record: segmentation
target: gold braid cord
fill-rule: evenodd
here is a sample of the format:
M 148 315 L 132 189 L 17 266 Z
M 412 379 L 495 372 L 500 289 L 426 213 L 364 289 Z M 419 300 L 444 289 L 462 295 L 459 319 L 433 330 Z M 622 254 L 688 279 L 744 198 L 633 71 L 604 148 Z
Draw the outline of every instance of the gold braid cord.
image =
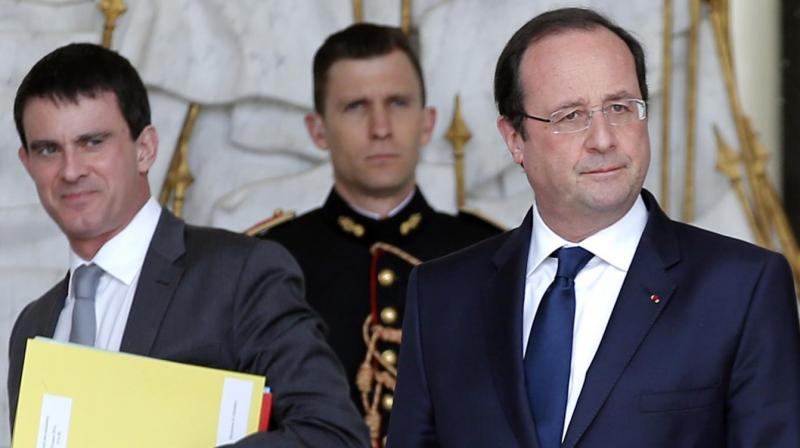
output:
M 382 445 L 379 441 L 382 418 L 379 408 L 382 394 L 384 390 L 395 391 L 397 368 L 383 359 L 378 348 L 378 344 L 383 343 L 400 344 L 402 331 L 396 328 L 386 327 L 374 321 L 372 315 L 368 315 L 364 322 L 362 329 L 363 339 L 366 346 L 366 355 L 357 373 L 356 384 L 361 396 L 365 422 L 369 428 L 372 447 L 378 447 Z M 421 264 L 421 260 L 396 246 L 382 242 L 376 242 L 370 248 L 370 252 L 374 257 L 380 251 L 394 255 L 412 266 Z
M 422 261 L 405 251 L 397 247 L 387 243 L 381 242 L 375 242 L 370 248 L 370 253 L 374 255 L 378 249 L 396 256 L 411 265 L 416 266 L 422 263 Z
M 397 371 L 396 367 L 384 361 L 380 355 L 377 345 L 381 342 L 400 344 L 401 340 L 401 329 L 389 328 L 373 322 L 372 316 L 368 315 L 364 322 L 362 329 L 364 340 L 367 346 L 367 352 L 364 360 L 359 368 L 356 380 L 357 386 L 361 395 L 362 405 L 365 412 L 365 421 L 369 429 L 373 446 L 376 446 L 379 438 L 382 419 L 379 410 L 380 398 L 384 389 L 394 391 L 396 383 Z

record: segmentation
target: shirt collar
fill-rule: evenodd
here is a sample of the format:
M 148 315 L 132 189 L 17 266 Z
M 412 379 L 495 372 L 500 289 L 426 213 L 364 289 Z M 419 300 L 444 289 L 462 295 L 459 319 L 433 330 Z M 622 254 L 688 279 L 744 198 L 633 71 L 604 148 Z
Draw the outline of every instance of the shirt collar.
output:
M 527 271 L 529 277 L 548 256 L 554 251 L 563 246 L 580 246 L 591 252 L 597 257 L 618 269 L 627 272 L 629 268 L 647 222 L 648 214 L 642 199 L 639 195 L 630 210 L 618 221 L 594 234 L 577 244 L 572 243 L 560 237 L 545 224 L 538 211 L 535 201 L 533 207 L 532 243 L 529 248 Z
M 91 260 L 84 260 L 70 249 L 70 279 L 76 268 L 84 264 L 95 263 L 110 275 L 129 286 L 140 269 L 142 265 L 160 217 L 162 208 L 151 196 L 129 223 L 121 231 L 102 246 Z
M 385 217 L 381 217 L 380 214 L 374 212 L 357 206 L 353 204 L 347 203 L 354 211 L 363 216 L 375 220 L 379 220 L 383 219 L 390 218 L 396 215 L 407 205 L 408 205 L 414 196 L 416 188 L 409 193 L 407 197 L 391 210 L 389 212 Z

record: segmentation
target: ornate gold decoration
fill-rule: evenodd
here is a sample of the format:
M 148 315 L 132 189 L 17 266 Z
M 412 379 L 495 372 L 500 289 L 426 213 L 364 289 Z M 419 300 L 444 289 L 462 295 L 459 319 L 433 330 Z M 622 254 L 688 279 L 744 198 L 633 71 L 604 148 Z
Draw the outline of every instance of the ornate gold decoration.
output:
M 401 0 L 401 18 L 400 29 L 406 34 L 410 34 L 412 22 L 411 9 L 411 0 Z M 352 0 L 353 13 L 354 23 L 360 23 L 365 21 L 364 14 L 363 0 Z
M 736 87 L 728 27 L 729 20 L 727 0 L 710 0 L 710 17 L 721 65 L 726 89 L 732 112 L 739 142 L 742 147 L 742 156 L 749 185 L 754 197 L 754 220 L 756 228 L 752 229 L 754 234 L 760 234 L 757 239 L 764 242 L 764 247 L 771 248 L 771 238 L 769 228 L 766 196 L 759 181 L 757 172 L 763 168 L 755 156 L 752 144 L 749 139 L 743 112 Z
M 286 211 L 279 208 L 274 211 L 272 216 L 263 220 L 244 231 L 245 234 L 249 236 L 255 236 L 278 225 L 293 219 L 296 217 L 296 212 L 292 210 Z
M 101 0 L 98 5 L 98 7 L 105 16 L 105 20 L 102 39 L 102 46 L 106 48 L 111 48 L 112 41 L 117 19 L 127 11 L 127 6 L 124 0 Z
M 188 146 L 192 131 L 200 109 L 200 105 L 196 103 L 190 103 L 180 134 L 176 149 L 171 160 L 168 172 L 162 187 L 160 195 L 160 204 L 167 206 L 171 197 L 174 199 L 172 209 L 173 213 L 178 217 L 182 216 L 182 211 L 187 190 L 194 180 L 189 168 L 188 155 L 189 150 Z
M 731 148 L 720 133 L 718 128 L 715 125 L 714 130 L 717 146 L 717 169 L 727 176 L 743 208 L 744 213 L 749 226 L 752 230 L 756 228 L 755 217 L 742 181 L 740 170 L 741 158 Z M 756 241 L 759 245 L 764 246 L 767 242 L 762 240 L 763 236 L 759 232 L 754 232 Z
M 374 255 L 378 250 L 390 253 L 401 259 L 407 263 L 413 266 L 420 265 L 422 261 L 405 251 L 393 245 L 387 243 L 381 242 L 375 242 L 370 248 L 370 253 Z
M 689 41 L 687 84 L 687 111 L 686 149 L 683 208 L 682 219 L 687 222 L 691 222 L 694 218 L 695 160 L 697 117 L 696 107 L 697 99 L 697 92 L 699 33 L 701 0 L 691 0 L 690 4 L 691 14 Z
M 401 223 L 400 227 L 400 231 L 401 235 L 405 236 L 417 228 L 421 222 L 422 218 L 421 213 L 417 212 L 410 215 L 408 219 Z
M 380 430 L 382 419 L 379 409 L 379 405 L 385 408 L 387 404 L 391 405 L 385 397 L 392 397 L 391 393 L 385 396 L 384 391 L 393 392 L 396 384 L 397 372 L 396 364 L 388 362 L 378 351 L 377 346 L 380 342 L 400 344 L 402 334 L 400 329 L 386 327 L 373 323 L 371 314 L 365 319 L 362 329 L 363 337 L 367 347 L 367 352 L 364 360 L 359 368 L 356 379 L 356 384 L 361 395 L 362 403 L 365 414 L 364 419 L 369 429 L 372 446 L 376 446 L 380 436 Z
M 365 232 L 363 225 L 356 223 L 352 218 L 345 216 L 339 216 L 337 221 L 342 230 L 348 233 L 350 233 L 359 238 L 363 236 Z
M 360 23 L 364 21 L 363 0 L 352 0 L 353 11 L 354 21 L 356 23 Z
M 741 106 L 734 75 L 731 42 L 729 31 L 729 7 L 728 0 L 708 0 L 710 5 L 710 16 L 727 92 L 742 153 L 734 157 L 743 164 L 752 195 L 752 200 L 746 194 L 740 193 L 738 189 L 744 190 L 744 187 L 737 187 L 737 196 L 742 205 L 756 240 L 760 245 L 769 248 L 773 245 L 773 238 L 776 234 L 782 251 L 791 265 L 795 282 L 800 284 L 800 255 L 795 236 L 789 225 L 783 205 L 768 177 L 764 166 L 769 155 L 753 132 L 751 125 Z M 731 181 L 742 185 L 738 169 L 734 174 L 730 168 L 733 151 L 724 148 L 719 150 L 720 160 L 718 164 Z M 718 135 L 718 147 L 723 146 Z
M 662 115 L 661 168 L 661 190 L 660 199 L 663 210 L 668 213 L 670 201 L 670 165 L 671 99 L 672 69 L 672 13 L 673 11 L 672 0 L 664 0 L 663 61 Z
M 401 7 L 401 29 L 405 34 L 409 34 L 411 30 L 412 19 L 411 12 L 411 0 L 402 0 Z
M 449 128 L 445 136 L 453 148 L 454 159 L 455 163 L 456 185 L 457 205 L 459 209 L 465 206 L 465 184 L 464 173 L 465 169 L 464 160 L 464 145 L 471 139 L 472 135 L 463 118 L 461 108 L 460 95 L 456 95 L 455 99 L 454 114 Z
M 356 379 L 356 384 L 361 396 L 362 406 L 364 410 L 364 419 L 370 431 L 370 436 L 373 447 L 379 446 L 380 431 L 382 418 L 379 406 L 388 411 L 391 407 L 390 398 L 386 398 L 388 391 L 391 398 L 395 388 L 397 373 L 396 363 L 392 362 L 391 356 L 384 356 L 385 353 L 378 352 L 378 343 L 401 344 L 401 330 L 397 328 L 390 328 L 400 319 L 397 310 L 392 307 L 386 307 L 380 311 L 380 321 L 387 326 L 382 325 L 374 321 L 372 314 L 368 315 L 364 322 L 362 329 L 363 339 L 367 348 L 365 358 L 359 368 Z M 397 247 L 383 242 L 377 242 L 370 247 L 370 253 L 375 256 L 378 251 L 387 252 L 414 266 L 420 265 L 421 261 L 412 255 Z

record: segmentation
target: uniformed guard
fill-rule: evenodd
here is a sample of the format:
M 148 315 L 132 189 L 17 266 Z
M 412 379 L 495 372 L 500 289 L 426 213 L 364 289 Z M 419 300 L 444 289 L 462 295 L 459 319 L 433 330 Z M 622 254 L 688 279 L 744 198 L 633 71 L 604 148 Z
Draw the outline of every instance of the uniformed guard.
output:
M 399 339 L 408 275 L 415 264 L 455 251 L 499 232 L 500 228 L 477 217 L 463 213 L 455 216 L 437 212 L 429 206 L 415 182 L 415 171 L 421 147 L 429 141 L 435 122 L 435 109 L 425 106 L 425 91 L 420 63 L 401 29 L 370 24 L 356 24 L 330 36 L 316 53 L 313 66 L 315 112 L 305 118 L 309 133 L 316 146 L 330 152 L 334 173 L 334 185 L 324 205 L 295 219 L 279 218 L 254 227 L 248 233 L 284 244 L 298 261 L 305 275 L 308 300 L 328 324 L 328 340 L 340 357 L 350 380 L 353 399 L 364 412 L 376 446 L 381 446 L 388 414 L 392 406 L 393 376 L 396 372 Z

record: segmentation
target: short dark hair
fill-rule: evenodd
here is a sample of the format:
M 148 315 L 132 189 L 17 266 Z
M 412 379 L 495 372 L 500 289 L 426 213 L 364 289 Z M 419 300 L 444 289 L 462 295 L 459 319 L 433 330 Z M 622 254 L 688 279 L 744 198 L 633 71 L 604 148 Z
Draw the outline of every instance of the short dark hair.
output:
M 151 123 L 150 108 L 146 89 L 140 77 L 128 60 L 117 53 L 96 44 L 84 43 L 74 43 L 59 48 L 46 55 L 33 66 L 18 88 L 14 104 L 14 119 L 23 147 L 28 148 L 23 126 L 23 113 L 28 101 L 33 98 L 45 98 L 54 101 L 67 101 L 76 103 L 80 96 L 95 97 L 98 93 L 111 92 L 115 94 L 119 108 L 128 126 L 132 138 L 136 139 L 145 127 Z
M 546 12 L 535 17 L 522 26 L 511 38 L 500 55 L 496 68 L 494 82 L 494 94 L 498 112 L 510 120 L 514 129 L 526 139 L 526 134 L 522 125 L 524 115 L 524 94 L 519 76 L 519 67 L 525 51 L 536 42 L 548 36 L 572 30 L 593 30 L 599 27 L 607 29 L 623 40 L 633 55 L 639 87 L 643 101 L 648 102 L 648 93 L 644 52 L 641 44 L 631 34 L 602 15 L 592 10 L 583 8 L 561 8 Z
M 423 106 L 426 99 L 426 91 L 421 66 L 416 53 L 412 48 L 410 41 L 403 31 L 399 28 L 366 23 L 358 23 L 350 26 L 329 36 L 315 54 L 313 62 L 314 104 L 315 110 L 320 114 L 324 113 L 328 71 L 335 62 L 344 59 L 366 59 L 386 55 L 396 50 L 403 52 L 411 62 L 420 84 Z

